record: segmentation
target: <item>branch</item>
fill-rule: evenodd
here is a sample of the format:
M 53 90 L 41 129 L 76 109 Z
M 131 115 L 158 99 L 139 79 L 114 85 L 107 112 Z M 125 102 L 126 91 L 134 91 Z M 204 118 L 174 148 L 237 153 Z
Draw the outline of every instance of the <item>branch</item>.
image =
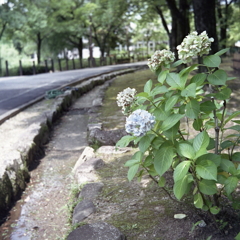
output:
M 163 13 L 159 6 L 155 6 L 156 10 L 160 17 L 162 21 L 162 23 L 164 27 L 164 28 L 166 31 L 168 35 L 169 36 L 170 36 L 170 32 L 166 21 L 164 17 Z

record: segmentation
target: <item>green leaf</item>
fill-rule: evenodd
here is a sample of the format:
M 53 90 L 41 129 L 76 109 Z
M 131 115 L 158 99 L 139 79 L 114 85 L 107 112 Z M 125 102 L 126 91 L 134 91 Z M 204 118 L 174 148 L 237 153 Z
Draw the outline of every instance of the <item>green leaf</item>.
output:
M 217 167 L 212 161 L 206 160 L 201 160 L 196 166 L 196 171 L 198 175 L 204 179 L 211 180 L 216 180 L 217 182 Z
M 234 239 L 236 240 L 240 240 L 240 231 L 238 234 Z
M 156 153 L 154 160 L 154 165 L 155 169 L 160 176 L 161 176 L 171 167 L 174 155 L 175 155 L 174 149 L 172 145 L 168 145 L 170 144 L 167 142 L 165 142 Z
M 181 96 L 184 97 L 195 97 L 196 95 L 196 87 L 197 87 L 196 83 L 193 83 L 189 84 L 183 91 L 182 89 Z
M 144 88 L 144 92 L 148 93 L 148 95 L 151 91 L 152 87 L 152 80 L 148 80 L 145 85 Z
M 203 58 L 203 64 L 207 66 L 208 67 L 219 67 L 219 66 L 221 62 L 221 58 L 219 56 L 215 55 L 209 55 L 211 56 L 207 56 Z
M 202 197 L 200 193 L 196 193 L 198 194 L 194 195 L 194 204 L 196 208 L 200 208 L 200 210 L 203 206 L 203 201 Z
M 164 93 L 168 92 L 168 88 L 164 85 L 162 86 L 157 86 L 152 90 L 150 94 L 151 96 L 155 96 L 155 95 Z
M 186 106 L 186 113 L 185 113 L 188 118 L 193 119 L 198 118 L 198 114 L 200 113 L 200 109 L 199 102 L 194 99 L 193 99 L 187 103 Z
M 166 183 L 166 179 L 162 176 L 161 176 L 158 182 L 158 186 L 163 187 L 164 187 Z
M 132 141 L 136 138 L 133 136 L 128 135 L 123 137 L 116 143 L 116 147 L 127 147 L 131 141 Z
M 240 152 L 235 152 L 232 156 L 232 160 L 235 161 L 240 162 Z
M 189 169 L 191 164 L 191 161 L 184 161 L 182 162 L 175 168 L 173 178 L 174 176 L 174 182 L 176 182 L 183 178 L 188 172 Z
M 207 101 L 200 104 L 200 110 L 205 113 L 207 113 L 211 112 L 216 109 L 216 108 L 215 104 L 211 101 Z
M 231 173 L 232 172 L 233 174 L 232 170 L 235 169 L 235 166 L 230 160 L 222 158 L 220 166 L 223 171 Z
M 207 80 L 208 78 L 209 83 L 213 85 L 225 85 L 227 80 L 227 75 L 225 71 L 223 70 L 218 70 L 216 71 L 212 74 L 208 75 Z
M 196 158 L 202 155 L 203 155 L 204 152 L 206 152 L 206 150 L 209 144 L 210 139 L 206 131 L 204 131 L 200 133 L 194 138 L 193 143 L 193 147 L 196 152 L 196 156 L 195 156 Z
M 135 159 L 130 159 L 132 160 L 128 160 L 124 165 L 126 167 L 131 167 L 132 166 L 140 163 L 140 161 Z
M 190 82 L 192 83 L 196 83 L 197 86 L 201 86 L 203 84 L 207 77 L 207 75 L 203 73 L 199 73 L 195 75 L 194 75 L 191 80 Z
M 128 175 L 127 176 L 129 181 L 131 181 L 133 179 L 137 172 L 139 167 L 139 164 L 134 164 L 136 165 L 131 166 L 128 171 Z
M 167 75 L 169 72 L 169 70 L 164 70 L 163 72 L 162 70 L 158 76 L 158 82 L 162 83 L 163 84 L 165 80 Z
M 225 120 L 224 125 L 226 125 L 226 123 L 233 119 L 235 117 L 239 115 L 240 115 L 240 111 L 237 111 L 233 113 L 229 116 L 227 116 L 229 117 L 225 119 L 227 120 Z
M 164 121 L 160 127 L 160 130 L 165 131 L 169 129 L 175 125 L 184 115 L 178 114 L 173 114 L 169 116 L 168 116 Z
M 215 55 L 219 56 L 225 53 L 230 49 L 228 48 L 224 48 L 226 49 L 223 49 L 214 54 Z
M 173 68 L 174 68 L 182 64 L 184 62 L 181 60 L 179 60 L 175 62 L 170 66 Z
M 167 78 L 166 80 L 169 86 L 175 89 L 176 87 L 176 89 L 180 89 L 180 90 L 185 86 L 182 86 L 181 80 L 178 74 L 176 73 L 169 73 L 167 74 Z
M 233 146 L 234 144 L 232 141 L 228 140 L 225 141 L 220 144 L 221 150 L 228 148 Z
M 153 114 L 156 118 L 156 119 L 160 121 L 164 121 L 169 117 L 170 113 L 170 111 L 168 112 L 165 111 L 165 106 L 164 104 L 160 107 L 155 109 L 153 113 Z
M 225 182 L 225 188 L 227 195 L 229 195 L 234 191 L 237 186 L 238 182 L 239 181 L 237 177 L 233 176 L 230 176 L 230 178 L 229 176 Z
M 180 143 L 178 146 L 178 147 L 177 151 L 179 155 L 183 156 L 190 159 L 194 159 L 194 158 L 196 154 L 195 150 L 194 149 L 190 144 L 186 143 Z
M 212 195 L 216 193 L 217 193 L 217 188 L 215 183 L 216 182 L 212 180 L 208 180 L 202 179 L 199 183 L 199 188 L 202 193 L 208 195 Z
M 216 206 L 214 206 L 210 208 L 210 212 L 215 215 L 219 213 L 220 212 L 220 208 Z
M 229 88 L 225 88 L 223 89 L 219 92 L 214 94 L 214 97 L 219 100 L 225 100 L 230 98 L 231 93 L 231 89 Z
M 175 95 L 171 97 L 166 101 L 165 106 L 165 111 L 167 111 L 171 110 L 176 103 L 177 103 L 179 96 L 177 95 Z
M 235 125 L 233 126 L 232 126 L 226 129 L 230 129 L 240 132 L 240 125 Z
M 163 135 L 167 138 L 173 142 L 175 139 L 178 132 L 178 131 L 180 124 L 180 120 L 179 122 L 169 129 L 163 132 Z
M 198 131 L 200 131 L 201 127 L 202 129 L 203 123 L 202 119 L 198 118 L 194 120 L 193 124 L 193 128 Z
M 151 140 L 149 136 L 147 135 L 146 135 L 142 137 L 139 143 L 139 148 L 142 153 L 144 153 L 149 147 L 151 143 Z
M 205 154 L 199 157 L 196 162 L 197 163 L 200 161 L 205 160 L 209 160 L 213 162 L 217 167 L 220 166 L 221 162 L 221 156 L 213 153 L 209 153 Z
M 183 178 L 178 181 L 174 183 L 174 187 L 173 188 L 174 194 L 179 201 L 186 192 L 188 187 L 188 175 L 185 175 Z

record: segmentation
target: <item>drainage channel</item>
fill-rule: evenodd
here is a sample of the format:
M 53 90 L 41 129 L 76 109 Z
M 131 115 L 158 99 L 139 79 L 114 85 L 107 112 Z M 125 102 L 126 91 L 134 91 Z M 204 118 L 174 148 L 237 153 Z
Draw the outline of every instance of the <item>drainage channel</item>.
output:
M 87 128 L 90 109 L 94 100 L 99 96 L 99 92 L 103 88 L 99 87 L 95 88 L 77 100 L 66 114 L 61 117 L 59 121 L 55 124 L 49 143 L 45 147 L 45 155 L 38 163 L 36 168 L 30 172 L 31 176 L 30 182 L 22 196 L 11 211 L 8 219 L 0 228 L 1 236 L 3 240 L 51 240 L 62 239 L 67 234 L 71 227 L 69 216 L 68 204 L 72 190 L 76 187 L 74 183 L 72 172 L 73 167 L 83 150 L 87 145 Z

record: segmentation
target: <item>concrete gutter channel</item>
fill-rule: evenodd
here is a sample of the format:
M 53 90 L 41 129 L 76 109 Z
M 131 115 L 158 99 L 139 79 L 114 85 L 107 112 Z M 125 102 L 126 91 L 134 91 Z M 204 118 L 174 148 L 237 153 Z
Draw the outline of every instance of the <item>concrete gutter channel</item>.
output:
M 108 80 L 120 75 L 130 73 L 145 67 L 146 66 L 138 67 L 136 68 L 127 69 L 101 75 L 97 77 L 96 76 L 90 79 L 85 79 L 78 82 L 75 86 L 78 90 L 68 90 L 62 95 L 53 100 L 49 100 L 49 106 L 46 106 L 46 109 L 39 109 L 34 105 L 35 110 L 29 118 L 23 119 L 19 123 L 20 135 L 16 135 L 13 128 L 17 128 L 11 124 L 11 118 L 2 124 L 9 125 L 9 129 L 13 130 L 13 133 L 6 133 L 6 129 L 1 129 L 0 125 L 0 143 L 1 141 L 0 151 L 0 225 L 17 199 L 18 200 L 20 198 L 22 193 L 26 187 L 26 182 L 28 182 L 30 177 L 29 170 L 34 160 L 44 155 L 43 145 L 47 143 L 51 127 L 56 120 L 62 115 L 63 111 L 67 110 L 74 101 L 82 95 L 97 86 L 102 84 Z M 27 108 L 29 105 L 18 110 L 17 112 Z M 31 103 L 31 105 L 36 104 L 36 101 Z M 16 138 L 11 141 L 11 137 Z M 42 98 L 36 100 L 38 101 L 42 100 Z M 15 121 L 21 119 L 15 119 Z

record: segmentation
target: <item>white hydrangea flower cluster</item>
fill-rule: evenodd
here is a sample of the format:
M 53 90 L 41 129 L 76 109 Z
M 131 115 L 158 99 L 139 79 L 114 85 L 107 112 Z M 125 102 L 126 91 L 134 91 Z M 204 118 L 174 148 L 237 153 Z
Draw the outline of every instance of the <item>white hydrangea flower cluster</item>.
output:
M 197 56 L 197 55 L 201 56 L 205 54 L 208 54 L 211 48 L 211 43 L 215 40 L 212 38 L 208 38 L 206 31 L 202 32 L 199 36 L 196 31 L 194 31 L 184 38 L 183 42 L 178 46 L 177 47 L 179 58 L 180 59 L 182 59 L 184 63 L 186 63 L 192 60 L 192 58 Z
M 155 117 L 147 111 L 139 109 L 135 111 L 128 117 L 127 117 L 125 126 L 126 132 L 131 133 L 135 136 L 139 137 L 144 135 L 154 127 L 155 121 Z
M 175 56 L 174 53 L 168 50 L 164 49 L 165 50 L 159 50 L 155 51 L 155 52 L 151 57 L 151 59 L 148 59 L 148 65 L 151 70 L 152 71 L 154 72 L 158 70 L 161 66 L 165 66 L 169 64 L 175 60 Z
M 127 108 L 131 106 L 130 105 L 134 102 L 136 98 L 135 96 L 137 92 L 136 93 L 136 89 L 132 88 L 132 89 L 128 87 L 129 88 L 124 89 L 123 91 L 118 93 L 117 98 L 117 105 L 120 107 L 122 107 L 122 110 L 123 114 L 127 114 L 126 111 Z

